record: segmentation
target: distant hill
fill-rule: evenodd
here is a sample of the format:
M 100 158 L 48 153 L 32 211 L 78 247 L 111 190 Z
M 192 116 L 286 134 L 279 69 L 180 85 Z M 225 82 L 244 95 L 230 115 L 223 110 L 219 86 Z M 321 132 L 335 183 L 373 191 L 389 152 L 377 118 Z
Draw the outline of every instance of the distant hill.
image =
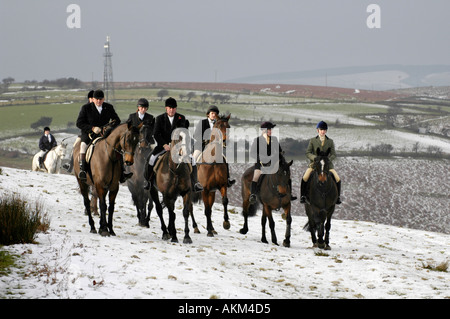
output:
M 450 65 L 379 65 L 375 66 L 345 67 L 293 72 L 277 73 L 245 77 L 233 79 L 226 81 L 232 83 L 240 83 L 259 84 L 268 83 L 291 84 L 297 84 L 319 86 L 326 86 L 357 89 L 376 90 L 387 90 L 428 86 L 450 86 Z

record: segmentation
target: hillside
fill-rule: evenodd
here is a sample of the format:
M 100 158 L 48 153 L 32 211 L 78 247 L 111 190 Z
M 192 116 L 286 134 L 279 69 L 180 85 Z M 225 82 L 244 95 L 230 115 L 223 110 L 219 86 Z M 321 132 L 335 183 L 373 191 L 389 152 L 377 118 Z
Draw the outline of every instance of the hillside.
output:
M 8 246 L 1 248 L 19 256 L 19 268 L 13 269 L 9 275 L 0 277 L 0 298 L 40 299 L 47 298 L 94 298 L 98 299 L 127 298 L 174 298 L 185 304 L 185 298 L 198 299 L 218 298 L 257 299 L 269 304 L 271 299 L 289 300 L 298 299 L 376 298 L 437 299 L 450 298 L 450 273 L 435 270 L 438 265 L 448 264 L 450 253 L 450 236 L 437 232 L 415 230 L 353 220 L 333 220 L 330 244 L 333 250 L 325 252 L 312 248 L 309 234 L 301 230 L 307 219 L 302 216 L 293 216 L 291 248 L 260 243 L 260 217 L 249 219 L 249 233 L 245 236 L 238 233 L 243 221 L 239 208 L 230 208 L 231 230 L 222 230 L 220 205 L 214 205 L 213 220 L 218 234 L 213 238 L 206 237 L 203 207 L 195 204 L 195 215 L 202 234 L 191 234 L 194 243 L 190 245 L 162 241 L 158 218 L 153 214 L 149 229 L 137 226 L 136 212 L 131 203 L 131 197 L 126 187 L 120 187 L 114 218 L 116 237 L 103 237 L 90 233 L 75 178 L 68 175 L 52 175 L 2 167 L 0 178 L 0 194 L 15 192 L 30 200 L 38 200 L 43 203 L 50 219 L 51 227 L 47 234 L 38 234 L 37 244 Z M 276 228 L 279 239 L 283 238 L 285 225 L 279 214 L 275 214 Z M 181 203 L 176 204 L 178 233 L 182 232 Z M 170 308 L 168 313 L 175 312 L 178 308 Z

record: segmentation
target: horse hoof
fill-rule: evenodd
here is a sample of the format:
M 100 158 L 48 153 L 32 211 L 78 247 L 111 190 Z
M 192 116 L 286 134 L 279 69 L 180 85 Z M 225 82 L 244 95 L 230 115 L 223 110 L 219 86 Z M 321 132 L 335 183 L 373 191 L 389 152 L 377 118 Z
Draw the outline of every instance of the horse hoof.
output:
M 169 234 L 168 233 L 164 233 L 162 237 L 162 240 L 169 240 L 171 238 Z
M 114 231 L 111 231 L 108 233 L 112 236 L 116 236 L 116 235 Z
M 318 248 L 318 244 L 316 243 L 314 243 L 313 246 L 313 248 Z
M 175 237 L 173 237 L 171 241 L 173 243 L 178 243 L 178 239 Z
M 192 244 L 192 241 L 190 237 L 185 237 L 183 241 L 184 244 Z
M 263 243 L 268 244 L 268 241 L 265 239 L 261 239 L 262 244 Z
M 100 234 L 102 237 L 109 237 L 110 235 L 111 234 L 107 231 L 101 231 Z
M 245 235 L 246 233 L 247 235 L 248 229 L 241 228 L 243 229 L 240 229 L 239 233 L 240 231 L 240 233 Z
M 319 243 L 318 246 L 318 248 L 323 249 L 326 247 L 325 243 Z
M 97 232 L 95 228 L 94 228 L 90 230 L 90 233 L 95 234 L 97 234 Z
M 331 250 L 331 247 L 328 245 L 326 245 L 324 249 L 325 250 Z
M 226 230 L 230 229 L 230 222 L 228 221 L 224 221 L 223 224 L 223 228 Z
M 208 232 L 207 237 L 214 237 L 214 233 L 212 232 Z
M 283 246 L 286 247 L 290 247 L 290 241 L 284 240 L 283 242 Z
M 200 232 L 197 226 L 195 229 L 194 227 L 194 233 L 200 234 Z

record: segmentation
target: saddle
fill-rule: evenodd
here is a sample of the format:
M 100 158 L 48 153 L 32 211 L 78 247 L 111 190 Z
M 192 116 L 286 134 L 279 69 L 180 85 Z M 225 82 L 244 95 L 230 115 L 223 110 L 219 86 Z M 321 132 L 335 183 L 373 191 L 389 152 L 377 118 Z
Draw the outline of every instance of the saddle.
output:
M 102 137 L 98 137 L 92 141 L 91 142 L 88 146 L 86 153 L 86 163 L 89 164 L 91 158 L 95 148 L 96 144 Z
M 165 152 L 165 153 L 159 156 L 158 157 L 156 160 L 154 167 L 153 165 L 153 170 L 156 175 L 157 171 L 163 162 L 163 159 L 168 156 L 169 156 L 169 152 Z M 190 173 L 192 173 L 193 169 L 191 163 L 187 163 L 189 168 Z

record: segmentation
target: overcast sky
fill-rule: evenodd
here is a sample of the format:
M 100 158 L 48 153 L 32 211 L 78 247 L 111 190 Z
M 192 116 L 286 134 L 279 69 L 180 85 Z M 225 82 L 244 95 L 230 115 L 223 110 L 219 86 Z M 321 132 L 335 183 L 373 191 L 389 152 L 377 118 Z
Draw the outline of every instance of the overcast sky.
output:
M 178 0 L 38 0 L 0 0 L 0 79 L 10 76 L 19 81 L 53 79 L 64 77 L 74 77 L 86 81 L 103 79 L 103 63 L 104 43 L 108 34 L 111 38 L 112 61 L 115 81 L 225 81 L 247 76 L 338 67 L 390 64 L 450 64 L 450 0 L 444 0 Z M 378 4 L 380 9 L 380 28 L 369 28 L 366 20 L 372 13 L 366 12 L 369 4 Z M 69 4 L 77 4 L 80 9 L 80 27 L 69 28 L 67 21 L 75 11 L 67 12 Z

